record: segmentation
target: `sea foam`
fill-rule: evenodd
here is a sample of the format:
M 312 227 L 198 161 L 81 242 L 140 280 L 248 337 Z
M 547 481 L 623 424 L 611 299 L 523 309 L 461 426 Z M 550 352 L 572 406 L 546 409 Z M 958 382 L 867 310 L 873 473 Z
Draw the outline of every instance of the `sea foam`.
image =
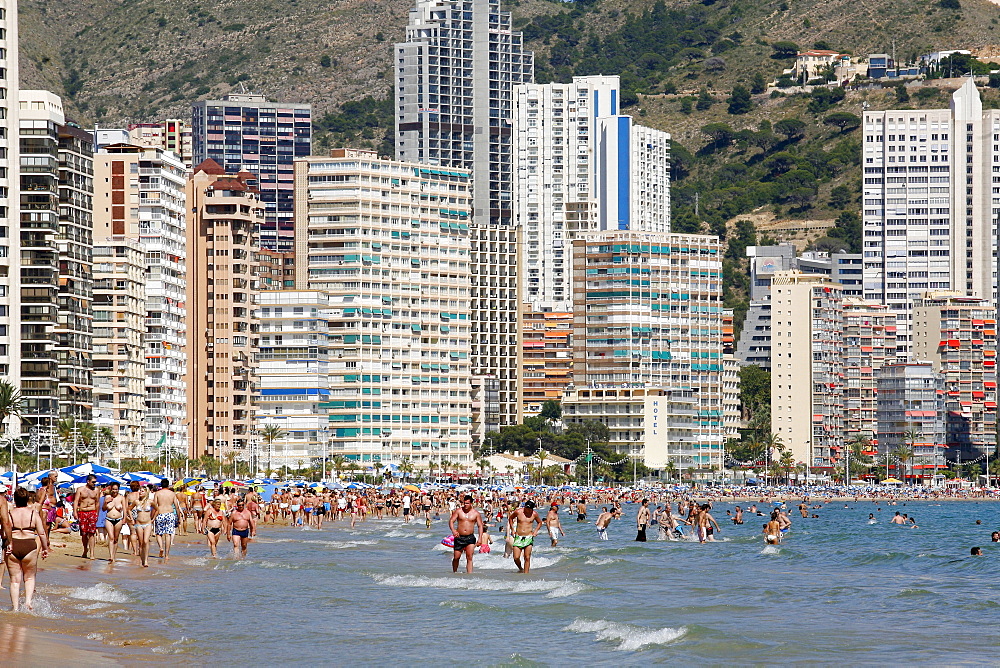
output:
M 99 583 L 90 587 L 73 589 L 67 594 L 69 597 L 86 600 L 107 602 L 112 603 L 126 603 L 130 601 L 127 595 L 108 584 L 104 583 Z
M 590 620 L 578 618 L 562 630 L 580 633 L 593 633 L 598 640 L 619 642 L 617 649 L 621 651 L 637 651 L 649 645 L 664 645 L 674 642 L 686 634 L 687 629 L 683 627 L 676 629 L 667 627 L 659 629 L 650 629 L 645 627 L 603 620 Z
M 516 570 L 516 566 L 512 559 L 505 559 L 502 555 L 502 551 L 485 554 L 476 553 L 474 559 L 474 568 L 485 570 Z M 537 555 L 533 555 L 531 559 L 531 570 L 549 567 L 561 561 L 562 556 L 546 557 Z M 462 558 L 460 569 L 464 564 L 464 555 Z
M 445 577 L 432 577 L 412 575 L 391 575 L 377 574 L 372 576 L 375 582 L 385 586 L 394 587 L 436 588 L 475 591 L 508 591 L 514 593 L 545 593 L 547 598 L 559 598 L 571 596 L 587 589 L 587 584 L 570 580 L 530 580 L 510 581 L 479 578 Z

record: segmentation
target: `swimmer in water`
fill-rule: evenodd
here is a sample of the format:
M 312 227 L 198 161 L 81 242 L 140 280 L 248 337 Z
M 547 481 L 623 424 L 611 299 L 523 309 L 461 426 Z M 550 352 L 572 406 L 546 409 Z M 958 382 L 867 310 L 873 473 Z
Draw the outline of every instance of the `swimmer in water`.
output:
M 763 525 L 763 532 L 766 544 L 771 545 L 777 545 L 781 539 L 781 534 L 780 527 L 776 519 L 772 518 L 769 522 Z

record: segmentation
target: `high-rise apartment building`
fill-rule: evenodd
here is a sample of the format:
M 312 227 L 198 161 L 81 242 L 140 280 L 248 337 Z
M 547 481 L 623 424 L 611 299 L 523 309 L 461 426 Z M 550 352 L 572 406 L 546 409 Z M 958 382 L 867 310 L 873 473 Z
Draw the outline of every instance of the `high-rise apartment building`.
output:
M 330 435 L 340 425 L 330 418 L 335 402 L 373 400 L 376 388 L 355 388 L 332 385 L 330 365 L 339 359 L 331 341 L 335 331 L 333 315 L 340 312 L 330 306 L 334 298 L 326 292 L 311 290 L 262 290 L 258 296 L 257 318 L 260 329 L 258 368 L 260 386 L 257 415 L 259 427 L 276 426 L 281 430 L 281 437 L 270 442 L 261 438 L 260 460 L 266 469 L 279 470 L 283 467 L 298 468 L 326 455 L 331 456 L 329 449 Z
M 260 231 L 260 247 L 281 251 L 291 251 L 293 247 L 294 159 L 310 155 L 312 134 L 311 105 L 285 102 L 270 102 L 263 95 L 231 93 L 220 100 L 200 101 L 194 104 L 192 119 L 192 147 L 193 165 L 211 158 L 228 173 L 246 171 L 256 176 L 261 199 L 265 204 L 265 222 Z
M 884 455 L 893 453 L 899 446 L 911 446 L 913 452 L 905 467 L 914 473 L 914 479 L 929 478 L 939 469 L 946 468 L 946 422 L 941 375 L 935 372 L 931 362 L 889 363 L 877 372 L 877 401 L 878 451 Z M 897 470 L 897 478 L 902 479 L 907 474 Z
M 932 362 L 934 371 L 940 373 L 943 379 L 946 437 L 949 458 L 974 459 L 996 448 L 997 401 L 997 356 L 996 307 L 988 298 L 965 297 L 958 292 L 928 291 L 913 303 L 912 354 L 915 359 Z
M 21 300 L 20 317 L 10 319 L 11 324 L 19 323 L 21 332 L 20 380 L 22 398 L 22 419 L 32 426 L 52 428 L 59 418 L 59 383 L 58 360 L 55 348 L 55 329 L 58 324 L 59 266 L 59 249 L 56 243 L 59 227 L 59 128 L 65 121 L 60 98 L 49 91 L 21 90 L 19 102 L 20 177 L 20 221 L 18 226 L 21 251 L 20 264 Z
M 848 442 L 855 436 L 864 436 L 873 444 L 877 442 L 879 429 L 877 421 L 878 375 L 881 368 L 896 361 L 896 314 L 883 305 L 869 303 L 855 297 L 844 297 L 843 302 L 843 337 L 842 341 L 844 422 L 843 435 Z
M 770 331 L 771 309 L 771 277 L 775 272 L 795 269 L 808 274 L 828 276 L 833 282 L 841 285 L 843 297 L 861 297 L 862 255 L 843 253 L 807 252 L 797 255 L 794 244 L 782 243 L 774 246 L 748 246 L 746 252 L 749 262 L 750 284 L 750 302 L 736 350 L 736 355 L 742 365 L 756 365 L 766 370 L 771 370 L 771 335 Z
M 599 230 L 670 231 L 669 173 L 670 134 L 632 124 L 631 117 L 619 115 L 619 78 L 615 76 L 575 77 L 571 84 L 523 84 L 516 87 L 513 124 L 515 173 L 514 194 L 516 221 L 522 227 L 524 264 L 522 275 L 522 299 L 537 309 L 569 310 L 571 298 L 569 254 L 572 240 L 584 232 Z
M 257 444 L 254 399 L 256 376 L 258 333 L 255 319 L 257 233 L 264 216 L 264 207 L 255 188 L 249 184 L 256 179 L 246 172 L 228 174 L 211 158 L 196 166 L 187 184 L 186 203 L 189 210 L 187 225 L 187 287 L 186 302 L 188 321 L 187 399 L 191 458 L 208 454 L 220 459 L 232 454 L 244 460 L 254 460 L 256 453 L 249 447 Z
M 430 168 L 425 165 L 383 159 L 368 150 L 334 149 L 329 157 L 312 157 L 296 161 L 296 288 L 330 292 L 331 322 L 330 395 L 338 402 L 331 414 L 330 452 L 365 462 L 406 456 L 423 465 L 440 456 L 455 462 L 471 462 L 470 438 L 471 338 L 474 334 L 471 321 L 470 178 L 467 170 Z
M 910 323 L 912 304 L 928 290 L 951 290 L 996 301 L 996 211 L 1000 206 L 1000 194 L 994 193 L 994 164 L 1000 156 L 1000 110 L 984 110 L 977 88 L 971 78 L 952 96 L 950 109 L 865 111 L 863 160 L 864 298 L 886 304 L 900 315 L 898 353 L 903 360 L 911 351 Z
M 127 128 L 130 143 L 143 146 L 158 147 L 176 154 L 185 165 L 188 170 L 192 169 L 193 146 L 192 141 L 192 131 L 190 122 L 182 119 L 166 119 L 158 122 L 130 124 Z
M 472 170 L 472 308 L 473 344 L 471 363 L 473 373 L 497 381 L 501 426 L 519 423 L 521 405 L 518 252 L 519 234 L 513 223 L 513 167 L 512 138 L 513 92 L 516 85 L 533 81 L 533 54 L 523 49 L 522 35 L 512 30 L 510 13 L 501 11 L 499 0 L 418 0 L 409 15 L 405 42 L 395 46 L 395 98 L 396 154 L 399 160 L 426 164 L 435 168 Z
M 653 423 L 643 424 L 648 434 L 668 440 L 639 442 L 626 449 L 629 454 L 643 456 L 643 450 L 672 453 L 670 462 L 699 466 L 720 459 L 724 440 L 724 370 L 722 337 L 721 248 L 718 237 L 670 233 L 598 232 L 573 242 L 574 286 L 573 382 L 577 395 L 567 392 L 566 404 L 582 399 L 584 389 L 635 388 L 658 388 L 666 394 L 655 414 L 663 418 L 659 431 L 649 429 Z M 591 393 L 588 400 L 603 398 Z
M 547 400 L 560 401 L 567 386 L 572 382 L 573 364 L 572 338 L 573 334 L 573 312 L 535 311 L 527 304 L 522 314 L 523 332 L 523 416 L 528 417 L 537 415 Z
M 499 428 L 520 423 L 522 396 L 522 356 L 520 322 L 521 302 L 519 295 L 520 255 L 517 251 L 520 241 L 520 228 L 509 226 L 485 226 L 473 222 L 470 226 L 471 251 L 470 256 L 471 314 L 472 331 L 470 360 L 472 373 L 483 378 L 484 386 L 496 386 Z
M 512 197 L 512 123 L 515 85 L 533 82 L 533 53 L 524 50 L 521 33 L 512 30 L 510 12 L 500 11 L 500 0 L 418 0 L 410 11 L 405 42 L 395 45 L 396 158 L 405 161 L 473 171 L 473 207 L 478 225 L 509 225 L 513 216 Z
M 21 263 L 19 209 L 19 74 L 18 16 L 16 0 L 0 0 L 0 23 L 5 29 L 0 35 L 0 106 L 0 201 L 0 375 L 16 387 L 21 387 L 21 331 L 17 323 L 20 315 L 20 267 Z M 21 433 L 21 421 L 13 416 L 0 426 L 0 430 L 15 436 Z
M 111 429 L 115 438 L 115 461 L 124 457 L 137 458 L 145 454 L 146 394 L 146 356 L 144 339 L 146 331 L 146 272 L 147 264 L 145 246 L 137 239 L 125 235 L 109 236 L 103 221 L 95 237 L 93 252 L 93 346 L 94 406 L 93 417 L 95 425 Z
M 281 252 L 258 248 L 256 255 L 256 277 L 259 289 L 264 290 L 294 289 L 295 283 L 295 274 L 294 265 L 295 255 L 294 251 Z
M 59 385 L 59 417 L 89 422 L 92 418 L 93 402 L 92 350 L 93 284 L 92 274 L 93 228 L 93 137 L 73 123 L 65 123 L 58 128 L 59 230 L 56 241 L 59 252 L 59 286 L 58 323 L 55 330 Z
M 664 232 L 670 231 L 670 133 L 635 124 L 630 116 L 618 115 L 596 119 L 597 149 L 597 163 L 598 227 L 603 230 L 626 230 Z
M 796 462 L 803 462 L 812 469 L 831 468 L 843 444 L 844 415 L 842 342 L 843 338 L 843 302 L 840 286 L 824 276 L 806 274 L 792 270 L 775 272 L 771 279 L 771 334 L 772 338 L 771 371 L 771 429 L 792 453 Z
M 176 155 L 161 148 L 118 144 L 103 147 L 95 156 L 94 235 L 102 246 L 106 239 L 123 237 L 140 243 L 146 255 L 146 328 L 144 336 L 146 363 L 146 381 L 145 446 L 151 455 L 188 453 L 187 397 L 185 386 L 188 335 L 186 296 L 186 238 L 185 167 Z

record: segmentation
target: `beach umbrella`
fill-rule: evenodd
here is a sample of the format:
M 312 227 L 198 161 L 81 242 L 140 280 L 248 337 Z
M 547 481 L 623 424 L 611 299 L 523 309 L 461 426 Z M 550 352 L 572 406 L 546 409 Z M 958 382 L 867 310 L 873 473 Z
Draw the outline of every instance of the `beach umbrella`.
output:
M 121 484 L 124 483 L 122 479 L 106 474 L 91 474 L 95 476 L 97 484 L 102 485 L 108 484 L 114 482 Z M 75 485 L 85 484 L 87 479 L 90 474 L 80 475 L 74 477 L 74 479 L 69 482 Z
M 136 481 L 141 483 L 152 484 L 160 482 L 160 478 L 154 474 L 143 472 L 131 472 L 123 475 L 124 480 L 129 482 Z
M 67 473 L 73 476 L 85 476 L 91 474 L 109 474 L 113 471 L 109 468 L 88 462 L 83 464 L 58 469 Z
M 51 470 L 47 469 L 28 474 L 27 476 L 24 476 L 23 480 L 34 485 L 39 485 L 42 479 L 48 476 Z M 56 470 L 57 477 L 56 482 L 57 484 L 65 482 L 74 482 L 74 476 L 61 470 Z
M 336 480 L 326 485 L 327 488 L 333 490 L 341 490 L 346 489 L 340 482 Z
M 251 480 L 246 481 L 247 484 L 260 485 L 268 485 L 277 482 L 273 479 L 263 478 L 256 478 Z
M 418 492 L 418 494 L 421 490 L 416 486 L 412 484 L 407 484 L 402 487 L 403 490 L 414 492 Z

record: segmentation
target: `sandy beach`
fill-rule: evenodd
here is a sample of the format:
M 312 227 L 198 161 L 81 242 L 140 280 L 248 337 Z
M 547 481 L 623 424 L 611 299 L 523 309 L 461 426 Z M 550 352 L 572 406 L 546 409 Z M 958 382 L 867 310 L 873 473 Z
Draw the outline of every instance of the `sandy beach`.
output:
M 4 572 L 0 596 L 0 666 L 33 666 L 66 663 L 69 656 L 76 666 L 123 666 L 163 660 L 146 648 L 162 645 L 163 639 L 138 635 L 131 637 L 114 628 L 118 626 L 111 620 L 105 623 L 95 623 L 92 618 L 85 623 L 54 617 L 43 599 L 64 594 L 65 587 L 52 585 L 50 575 L 55 572 L 67 575 L 75 571 L 114 572 L 119 577 L 137 580 L 150 575 L 138 567 L 138 558 L 120 550 L 116 564 L 109 564 L 106 543 L 97 545 L 97 560 L 81 559 L 82 547 L 78 534 L 65 535 L 52 534 L 53 544 L 65 543 L 65 547 L 54 547 L 48 558 L 40 563 L 38 575 L 38 595 L 41 600 L 34 614 L 10 613 L 9 576 Z M 191 533 L 175 537 L 175 545 L 203 544 L 204 537 Z M 163 567 L 180 571 L 195 569 L 178 558 Z

